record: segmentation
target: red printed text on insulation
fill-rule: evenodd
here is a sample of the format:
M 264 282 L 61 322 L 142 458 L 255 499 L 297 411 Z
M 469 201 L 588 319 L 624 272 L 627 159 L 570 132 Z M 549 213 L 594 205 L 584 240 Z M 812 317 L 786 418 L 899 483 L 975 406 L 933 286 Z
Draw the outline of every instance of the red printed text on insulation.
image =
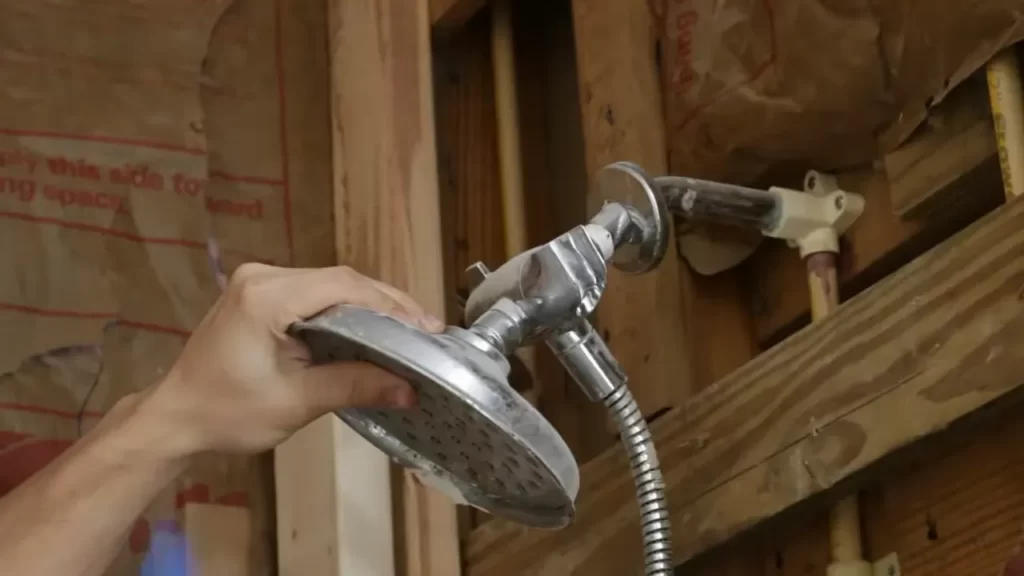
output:
M 118 166 L 101 166 L 84 160 L 57 156 L 43 156 L 16 151 L 0 151 L 0 167 L 5 174 L 0 176 L 0 199 L 6 198 L 20 203 L 51 202 L 66 207 L 80 207 L 122 213 L 130 212 L 130 203 L 126 195 L 96 187 L 113 186 L 121 190 L 125 188 L 142 193 L 171 194 L 178 197 L 202 201 L 208 212 L 259 221 L 265 217 L 264 201 L 259 198 L 242 200 L 210 197 L 206 195 L 207 181 L 178 172 L 164 173 L 144 164 L 129 163 Z
M 671 61 L 673 65 L 670 76 L 670 84 L 675 95 L 684 98 L 689 96 L 691 91 L 696 85 L 698 77 L 693 61 L 694 55 L 693 50 L 694 34 L 700 20 L 700 13 L 694 5 L 694 0 L 673 0 L 667 21 L 670 37 L 674 39 L 672 47 L 673 51 Z

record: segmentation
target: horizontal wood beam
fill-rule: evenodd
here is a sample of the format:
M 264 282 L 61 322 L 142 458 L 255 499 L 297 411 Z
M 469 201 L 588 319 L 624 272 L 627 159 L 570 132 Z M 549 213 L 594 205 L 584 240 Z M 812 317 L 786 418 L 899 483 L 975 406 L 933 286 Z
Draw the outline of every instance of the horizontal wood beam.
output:
M 995 211 L 845 304 L 833 316 L 803 330 L 655 422 L 652 429 L 665 473 L 677 561 L 687 560 L 835 486 L 892 453 L 944 429 L 980 408 L 1011 405 L 1024 379 L 1024 205 L 1019 199 Z M 607 566 L 621 566 L 625 557 L 640 570 L 640 534 L 629 469 L 620 451 L 612 449 L 583 467 L 577 520 L 571 527 L 555 532 L 532 531 L 494 520 L 473 534 L 466 550 L 467 574 L 495 576 L 533 574 L 608 574 Z

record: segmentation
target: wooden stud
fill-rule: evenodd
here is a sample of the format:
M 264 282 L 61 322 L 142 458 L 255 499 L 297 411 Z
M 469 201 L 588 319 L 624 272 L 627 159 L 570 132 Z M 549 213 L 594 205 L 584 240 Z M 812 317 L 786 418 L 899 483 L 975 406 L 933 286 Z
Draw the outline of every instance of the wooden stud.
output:
M 436 316 L 443 317 L 445 308 L 428 9 L 426 1 L 332 0 L 328 4 L 329 49 L 331 60 L 334 194 L 338 261 L 408 292 Z M 391 522 L 390 461 L 330 415 L 290 440 L 277 464 L 278 474 L 293 478 L 289 499 L 278 506 L 301 508 L 305 515 L 291 512 L 279 529 L 279 541 L 285 545 L 281 574 L 392 576 L 395 572 L 395 536 Z M 407 477 L 403 479 L 400 539 L 407 547 L 398 554 L 407 575 L 459 575 L 458 531 L 454 506 L 447 499 Z M 318 544 L 300 547 L 295 542 L 305 536 Z M 297 477 L 301 470 L 307 483 L 300 489 Z
M 636 162 L 652 174 L 665 174 L 667 162 L 659 76 L 656 60 L 656 35 L 653 18 L 644 2 L 607 2 L 600 0 L 572 0 L 586 164 L 590 176 L 609 163 L 626 160 Z M 653 414 L 687 397 L 693 386 L 690 358 L 686 345 L 684 322 L 684 302 L 680 287 L 680 264 L 673 244 L 661 266 L 653 272 L 639 276 L 628 276 L 612 270 L 609 275 L 608 287 L 596 312 L 596 325 L 630 378 L 630 386 L 645 415 Z
M 349 429 L 334 415 L 326 415 L 298 432 L 275 450 L 275 481 L 277 500 L 277 523 L 279 570 L 281 576 L 339 576 L 353 573 L 344 567 L 359 567 L 359 574 L 390 576 L 395 573 L 390 496 L 387 483 L 382 489 L 376 484 L 388 475 L 387 462 L 380 462 L 380 453 Z M 358 466 L 359 473 L 352 472 Z
M 525 251 L 531 247 L 527 237 L 527 224 L 519 108 L 512 6 L 511 0 L 494 0 L 491 7 L 492 54 L 496 111 L 503 222 L 505 237 L 505 256 L 509 259 Z M 536 350 L 533 345 L 520 348 L 515 354 L 522 360 L 526 370 L 530 373 L 533 389 L 526 397 L 536 406 L 541 392 L 541 380 L 537 377 Z
M 528 218 L 528 238 L 531 245 L 543 243 L 585 221 L 587 179 L 577 77 L 577 70 L 571 6 L 567 0 L 516 0 L 512 7 L 515 32 L 517 75 L 522 141 L 530 144 L 522 148 L 524 187 Z M 538 407 L 563 437 L 581 464 L 617 442 L 615 434 L 608 427 L 607 412 L 603 405 L 590 401 L 547 346 L 536 346 L 536 379 L 543 385 L 543 394 L 538 396 Z
M 516 75 L 516 61 L 511 7 L 510 0 L 495 0 L 492 10 L 492 53 L 497 126 L 499 160 L 506 257 L 510 258 L 530 248 L 527 236 L 527 220 L 525 212 L 525 205 L 518 97 Z
M 651 427 L 666 478 L 677 559 L 682 562 L 829 490 L 839 482 L 863 480 L 858 474 L 896 451 L 948 428 L 980 409 L 1008 408 L 1022 398 L 1024 351 L 1017 343 L 1024 338 L 1024 203 L 1012 201 L 839 308 L 835 313 L 763 354 L 685 405 L 664 415 Z M 495 520 L 475 534 L 467 549 L 467 573 L 492 576 L 558 573 L 610 574 L 641 566 L 638 518 L 627 462 L 613 449 L 584 466 L 576 524 L 556 533 L 527 530 Z
M 478 260 L 493 269 L 505 261 L 505 244 L 501 197 L 494 86 L 490 48 L 490 21 L 481 17 L 474 19 L 459 31 L 434 42 L 436 107 L 439 166 L 442 201 L 442 229 L 447 234 L 445 252 L 447 258 L 445 275 L 450 288 L 449 323 L 457 324 L 462 321 L 461 303 L 455 296 L 468 294 L 468 283 L 463 271 Z
M 749 306 L 751 297 L 743 268 L 729 270 L 710 277 L 695 274 L 682 264 L 679 271 L 681 288 L 686 308 L 687 346 L 692 359 L 692 394 L 697 394 L 742 366 L 760 352 L 753 335 L 753 322 Z
M 434 29 L 443 33 L 450 32 L 463 25 L 468 21 L 487 4 L 487 0 L 429 0 L 431 22 Z
M 340 446 L 346 429 L 336 417 L 329 414 L 300 431 L 274 451 L 274 477 L 276 515 L 278 572 L 282 576 L 335 576 L 343 572 L 338 553 L 344 529 L 341 512 L 345 507 L 345 493 L 342 489 L 347 470 L 341 465 L 349 456 L 348 447 Z M 285 157 L 290 159 L 287 174 L 289 189 L 295 193 L 322 195 L 324 202 L 320 209 L 326 212 L 332 204 L 330 90 L 327 27 L 324 23 L 327 5 L 323 0 L 276 2 L 280 27 L 282 54 L 277 69 L 284 79 L 283 92 L 286 106 L 283 112 Z M 315 231 L 303 230 L 296 237 L 296 266 L 326 266 L 336 262 L 335 237 L 326 239 Z M 370 522 L 362 533 L 373 539 L 374 544 L 367 549 L 367 556 L 392 554 L 390 539 L 379 534 L 391 534 L 391 523 L 386 512 L 372 520 L 383 521 L 383 526 Z M 371 496 L 364 503 L 371 508 L 376 505 Z M 391 502 L 383 498 L 377 501 L 389 506 Z M 368 569 L 364 574 L 373 575 L 379 571 Z M 295 220 L 310 220 L 295 214 Z M 309 203 L 299 203 L 298 209 Z
M 188 544 L 189 570 L 182 576 L 250 576 L 251 572 L 252 535 L 251 514 L 247 508 L 212 504 L 189 503 L 184 506 L 184 534 Z
M 444 237 L 445 275 L 448 295 L 447 322 L 454 325 L 462 325 L 462 299 L 470 292 L 464 270 L 473 263 L 482 262 L 493 270 L 505 260 L 496 130 L 494 85 L 490 52 L 490 22 L 481 16 L 472 19 L 458 30 L 434 42 L 434 66 L 442 226 Z M 465 537 L 472 528 L 488 517 L 474 507 L 459 507 L 461 537 Z M 513 376 L 510 383 L 518 389 L 523 387 Z
M 430 31 L 427 0 L 331 0 L 329 14 L 333 85 L 335 212 L 340 232 L 338 260 L 409 293 L 431 313 L 440 318 L 446 317 L 435 130 Z M 403 567 L 410 576 L 458 575 L 460 570 L 456 508 L 441 494 L 428 489 L 405 473 L 402 506 Z M 382 477 L 377 483 L 380 491 L 388 491 L 388 482 Z M 359 463 L 360 475 L 369 464 L 367 458 Z M 387 464 L 382 453 L 375 469 Z

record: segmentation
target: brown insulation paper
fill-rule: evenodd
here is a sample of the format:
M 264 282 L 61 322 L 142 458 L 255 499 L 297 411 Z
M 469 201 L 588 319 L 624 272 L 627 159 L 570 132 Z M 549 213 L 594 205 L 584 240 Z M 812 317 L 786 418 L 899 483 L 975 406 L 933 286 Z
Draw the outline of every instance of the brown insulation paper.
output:
M 240 262 L 252 260 L 278 264 L 323 265 L 332 261 L 326 91 L 321 2 L 275 0 L 189 0 L 165 1 L 9 0 L 0 5 L 0 199 L 0 393 L 0 495 L 46 464 L 85 432 L 123 395 L 156 381 L 170 367 L 186 338 L 218 295 L 222 283 Z M 273 573 L 272 489 L 266 458 L 203 457 L 140 518 L 110 574 L 138 574 L 156 535 L 180 531 L 183 505 L 191 500 L 251 508 L 254 535 L 253 574 Z
M 960 0 L 895 0 L 880 2 L 857 0 L 657 0 L 656 11 L 662 34 L 662 56 L 671 170 L 691 176 L 747 183 L 780 166 L 825 170 L 869 162 L 903 142 L 925 118 L 928 106 L 983 66 L 1000 49 L 1024 38 L 1024 2 L 1018 0 L 967 2 Z
M 675 174 L 750 185 L 774 174 L 791 174 L 812 169 L 830 171 L 869 162 L 900 145 L 927 116 L 927 108 L 984 65 L 998 51 L 1024 37 L 1024 3 L 1020 0 L 969 2 L 957 0 L 654 0 L 651 5 L 659 32 L 670 170 Z M 702 225 L 680 233 L 679 248 L 695 270 L 710 275 L 726 269 L 745 259 L 762 239 L 756 235 L 740 235 Z

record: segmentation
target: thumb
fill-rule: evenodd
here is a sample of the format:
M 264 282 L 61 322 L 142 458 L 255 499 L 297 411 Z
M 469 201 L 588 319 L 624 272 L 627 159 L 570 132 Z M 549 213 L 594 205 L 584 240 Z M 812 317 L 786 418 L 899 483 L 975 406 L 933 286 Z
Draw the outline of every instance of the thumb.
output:
M 412 387 L 401 377 L 371 364 L 363 362 L 341 362 L 308 367 L 304 372 L 303 383 L 315 409 L 330 411 L 345 408 L 375 407 L 380 408 L 410 408 L 416 405 L 416 394 Z

